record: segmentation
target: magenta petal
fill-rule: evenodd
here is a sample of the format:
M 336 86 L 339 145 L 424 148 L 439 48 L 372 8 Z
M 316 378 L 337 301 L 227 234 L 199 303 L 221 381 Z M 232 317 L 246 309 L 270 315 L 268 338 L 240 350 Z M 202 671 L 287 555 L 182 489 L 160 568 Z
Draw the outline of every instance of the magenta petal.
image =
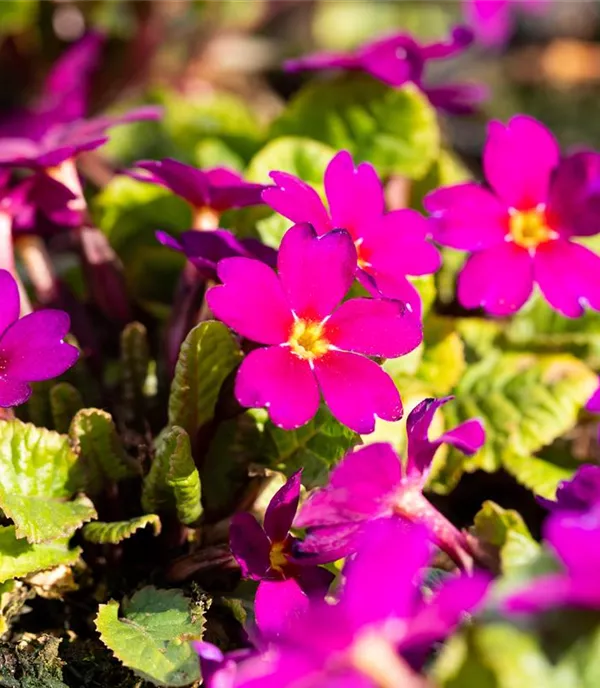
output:
M 343 69 L 359 69 L 357 58 L 348 53 L 320 52 L 300 58 L 288 60 L 284 62 L 284 70 L 288 72 L 294 72 L 306 70 Z
M 373 166 L 367 163 L 362 163 L 355 167 L 351 155 L 346 151 L 341 151 L 330 162 L 325 173 L 325 187 L 329 205 L 332 227 L 347 229 L 353 240 L 357 241 L 372 224 L 378 221 L 384 210 L 384 197 L 383 186 Z
M 320 235 L 331 228 L 329 215 L 319 195 L 310 185 L 290 174 L 282 172 L 271 172 L 270 175 L 276 186 L 265 189 L 262 193 L 262 200 L 274 210 L 295 223 L 308 222 L 312 224 Z
M 530 296 L 533 286 L 533 261 L 527 250 L 507 241 L 501 245 L 476 253 L 469 258 L 459 276 L 458 283 L 458 299 L 465 308 L 476 308 L 481 306 L 491 314 L 501 316 L 513 313 L 520 309 Z
M 9 327 L 0 339 L 0 360 L 4 361 L 4 371 L 7 376 L 23 381 L 38 381 L 47 380 L 61 375 L 77 361 L 79 354 L 78 348 L 64 342 L 63 339 L 69 330 L 70 322 L 69 316 L 62 311 L 52 310 L 43 310 L 29 314 Z
M 271 500 L 267 508 L 264 519 L 264 528 L 267 535 L 273 542 L 279 542 L 285 539 L 291 527 L 298 507 L 301 484 L 301 477 L 302 471 L 300 470 L 293 474 L 281 488 L 276 493 Z
M 17 283 L 9 272 L 5 270 L 0 270 L 0 339 L 6 329 L 18 320 L 20 313 L 20 298 Z
M 399 274 L 392 275 L 386 274 L 381 274 L 371 275 L 363 270 L 357 271 L 357 278 L 360 283 L 374 298 L 379 299 L 383 297 L 389 299 L 403 303 L 416 319 L 421 321 L 422 315 L 422 304 L 420 294 L 414 285 L 405 277 Z
M 473 43 L 474 39 L 473 31 L 468 27 L 464 25 L 458 25 L 453 28 L 448 39 L 430 44 L 422 47 L 421 50 L 423 55 L 426 60 L 431 60 L 444 59 L 455 56 L 461 53 Z
M 356 298 L 344 302 L 333 314 L 327 323 L 326 336 L 329 342 L 339 349 L 361 353 L 366 355 L 393 358 L 404 355 L 414 350 L 422 341 L 422 327 L 419 319 L 400 302 L 382 299 Z
M 402 406 L 399 394 L 391 377 L 372 361 L 357 354 L 332 351 L 314 362 L 315 372 L 325 400 L 333 415 L 341 422 L 356 432 L 363 434 L 374 432 L 376 416 L 389 421 L 399 420 L 402 415 Z
M 347 293 L 354 279 L 357 263 L 356 251 L 349 234 L 343 230 L 334 230 L 319 237 L 309 224 L 298 224 L 291 228 L 283 237 L 278 256 L 278 266 L 281 283 L 293 310 L 298 317 L 313 320 L 321 320 L 329 315 Z
M 261 526 L 251 514 L 244 512 L 232 515 L 229 535 L 231 552 L 241 567 L 243 577 L 259 580 L 266 574 L 270 566 L 270 542 Z
M 481 104 L 489 98 L 490 90 L 487 86 L 477 83 L 458 83 L 454 84 L 445 84 L 442 86 L 427 86 L 422 89 L 434 107 L 447 113 L 453 115 L 466 115 L 475 113 Z
M 359 50 L 359 59 L 361 68 L 371 75 L 389 85 L 398 87 L 409 81 L 420 85 L 425 64 L 425 60 L 422 49 L 411 36 L 404 34 L 394 34 L 368 43 Z
M 257 626 L 262 634 L 269 638 L 273 638 L 284 632 L 297 623 L 308 610 L 310 603 L 309 599 L 296 580 L 289 579 L 282 581 L 261 581 L 256 592 L 255 601 L 255 614 Z
M 475 28 L 477 39 L 487 46 L 495 46 L 502 45 L 509 37 L 512 28 L 511 11 L 511 0 L 462 0 L 465 4 L 466 16 L 469 22 Z
M 509 217 L 507 209 L 493 194 L 474 183 L 467 183 L 438 189 L 425 196 L 424 206 L 431 215 L 431 229 L 434 240 L 441 244 L 455 249 L 472 251 L 485 249 L 503 243 L 509 230 Z
M 600 257 L 584 246 L 560 239 L 539 246 L 534 257 L 534 276 L 544 296 L 552 307 L 567 317 L 578 317 L 582 315 L 587 304 L 595 310 L 600 310 Z
M 3 375 L 0 375 L 0 408 L 8 408 L 20 405 L 26 402 L 31 395 L 32 391 L 29 385 L 23 382 L 4 377 Z
M 529 584 L 503 601 L 502 606 L 503 611 L 510 613 L 522 613 L 529 614 L 538 613 L 553 607 L 564 605 L 571 601 L 576 583 L 566 575 L 558 573 L 539 577 L 535 579 Z
M 330 563 L 348 557 L 356 551 L 357 545 L 364 523 L 364 522 L 343 523 L 339 525 L 311 528 L 304 539 L 296 548 L 302 558 L 313 565 Z
M 552 173 L 558 164 L 560 156 L 560 150 L 554 137 L 548 129 L 536 120 L 528 116 L 518 115 L 511 119 L 506 126 L 499 122 L 491 122 L 488 127 L 488 136 L 484 151 L 484 167 L 487 181 L 508 206 L 521 210 L 530 209 L 548 201 L 550 178 Z
M 244 337 L 265 344 L 277 344 L 287 341 L 293 322 L 293 317 L 278 280 L 273 270 L 260 261 L 246 258 L 230 258 L 221 261 L 218 266 L 218 275 L 223 284 L 208 290 L 207 303 L 215 316 Z
M 316 379 L 307 361 L 303 360 L 291 353 L 289 349 L 282 347 L 270 347 L 252 351 L 243 361 L 238 373 L 235 384 L 235 393 L 240 405 L 253 408 L 268 408 L 271 420 L 277 426 L 287 430 L 295 429 L 307 423 L 317 412 L 320 399 Z

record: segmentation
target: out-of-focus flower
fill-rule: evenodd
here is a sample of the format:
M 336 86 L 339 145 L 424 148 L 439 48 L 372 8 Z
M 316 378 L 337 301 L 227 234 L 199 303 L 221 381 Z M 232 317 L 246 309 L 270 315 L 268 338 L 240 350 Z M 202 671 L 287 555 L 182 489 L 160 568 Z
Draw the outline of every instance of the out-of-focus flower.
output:
M 309 224 L 297 224 L 284 235 L 278 255 L 278 275 L 262 262 L 245 258 L 228 258 L 218 264 L 218 275 L 223 284 L 212 288 L 207 295 L 207 302 L 214 315 L 244 337 L 267 346 L 253 351 L 243 360 L 235 382 L 235 395 L 242 406 L 257 408 L 266 407 L 274 424 L 285 429 L 294 429 L 307 423 L 316 413 L 320 402 L 319 388 L 330 410 L 338 420 L 357 432 L 368 433 L 374 431 L 375 415 L 390 421 L 398 420 L 403 413 L 400 396 L 391 378 L 369 356 L 392 358 L 404 355 L 416 348 L 422 339 L 421 322 L 400 303 L 392 300 L 360 298 L 349 300 L 339 306 L 354 280 L 357 258 L 354 242 L 345 230 L 335 230 L 319 237 Z
M 431 597 L 424 599 L 417 586 L 421 571 L 429 562 L 430 554 L 426 530 L 396 518 L 378 520 L 366 530 L 355 558 L 348 562 L 344 570 L 345 582 L 337 604 L 313 602 L 297 621 L 275 635 L 270 646 L 263 654 L 240 664 L 234 685 L 238 688 L 321 686 L 329 688 L 376 688 L 401 686 L 421 688 L 427 684 L 411 668 L 401 653 L 423 652 L 448 634 L 472 611 L 482 604 L 489 582 L 486 576 L 450 578 Z
M 10 407 L 25 403 L 31 394 L 30 383 L 54 378 L 62 374 L 76 362 L 78 357 L 78 349 L 63 340 L 70 327 L 69 316 L 64 312 L 50 309 L 37 311 L 19 319 L 20 311 L 20 301 L 18 287 L 13 277 L 5 269 L 0 272 L 0 407 Z
M 595 508 L 600 508 L 600 466 L 586 464 L 579 467 L 571 479 L 561 482 L 557 490 L 555 500 L 542 499 L 538 497 L 538 502 L 554 513 L 565 512 L 585 514 Z
M 502 607 L 507 611 L 517 613 L 533 613 L 560 606 L 573 606 L 600 609 L 600 587 L 598 583 L 598 571 L 600 567 L 600 504 L 583 514 L 569 511 L 556 513 L 549 517 L 545 524 L 544 537 L 560 560 L 563 570 L 537 577 L 520 590 L 508 596 L 504 601 Z
M 141 161 L 125 173 L 138 180 L 163 186 L 182 198 L 191 206 L 194 216 L 193 225 L 195 229 L 214 229 L 218 227 L 220 214 L 224 211 L 263 203 L 261 196 L 262 191 L 267 188 L 265 185 L 246 182 L 239 173 L 227 168 L 199 169 L 172 159 L 168 158 L 160 161 Z
M 408 303 L 415 312 L 420 310 L 419 294 L 406 277 L 430 274 L 440 268 L 441 260 L 438 250 L 427 241 L 428 222 L 415 210 L 403 209 L 386 213 L 383 187 L 373 166 L 366 162 L 355 166 L 348 151 L 341 151 L 328 163 L 324 180 L 329 209 L 328 210 L 315 190 L 299 178 L 283 172 L 270 172 L 276 186 L 263 192 L 263 200 L 277 212 L 294 222 L 310 222 L 320 235 L 338 227 L 347 230 L 355 244 L 358 258 L 358 280 L 372 293 Z
M 298 553 L 317 563 L 329 562 L 347 556 L 356 549 L 357 535 L 363 531 L 366 524 L 376 519 L 399 515 L 413 522 L 422 523 L 427 527 L 434 542 L 461 564 L 468 546 L 463 535 L 424 497 L 423 492 L 435 453 L 442 444 L 451 444 L 467 455 L 474 454 L 483 444 L 486 435 L 480 420 L 469 420 L 434 440 L 428 439 L 428 431 L 436 410 L 450 399 L 426 399 L 413 409 L 407 420 L 407 460 L 404 466 L 390 444 L 380 443 L 373 444 L 349 453 L 333 470 L 328 484 L 312 493 L 302 506 L 294 525 L 308 530 L 306 539 L 297 545 Z
M 578 236 L 594 234 L 600 231 L 600 207 L 592 190 L 598 188 L 598 180 L 589 175 L 598 155 L 586 153 L 561 162 L 558 145 L 551 132 L 533 118 L 521 115 L 511 119 L 506 126 L 499 122 L 490 123 L 484 153 L 484 169 L 491 191 L 473 182 L 442 188 L 429 194 L 423 203 L 431 215 L 433 238 L 443 245 L 472 253 L 458 277 L 458 298 L 465 308 L 483 307 L 493 315 L 508 315 L 523 307 L 537 282 L 548 304 L 565 316 L 577 317 L 583 314 L 585 305 L 600 310 L 600 258 L 593 252 L 572 240 Z M 581 202 L 576 208 L 571 198 L 578 198 Z
M 206 688 L 233 688 L 235 684 L 235 680 L 237 672 L 237 664 L 251 655 L 253 651 L 249 649 L 243 649 L 224 654 L 218 647 L 211 643 L 203 641 L 192 642 L 192 644 L 199 657 L 202 677 L 202 685 Z
M 463 0 L 466 21 L 474 29 L 477 40 L 487 46 L 501 46 L 508 40 L 513 29 L 514 21 L 514 12 L 518 9 L 538 14 L 549 6 L 549 0 Z
M 407 83 L 413 83 L 424 92 L 435 106 L 452 114 L 467 114 L 473 112 L 481 101 L 485 99 L 487 92 L 482 86 L 471 84 L 450 84 L 443 86 L 428 86 L 425 80 L 425 70 L 430 61 L 445 59 L 459 55 L 467 49 L 473 41 L 473 32 L 465 26 L 454 27 L 449 40 L 423 45 L 407 34 L 396 34 L 366 43 L 353 52 L 323 52 L 285 62 L 284 67 L 287 72 L 332 69 L 357 70 L 366 72 L 390 86 L 399 87 Z
M 220 229 L 200 231 L 192 230 L 183 232 L 178 240 L 162 231 L 156 232 L 156 237 L 160 243 L 172 249 L 183 253 L 205 279 L 217 280 L 217 265 L 220 260 L 233 257 L 255 258 L 274 268 L 277 260 L 277 252 L 254 238 L 239 239 L 229 231 Z

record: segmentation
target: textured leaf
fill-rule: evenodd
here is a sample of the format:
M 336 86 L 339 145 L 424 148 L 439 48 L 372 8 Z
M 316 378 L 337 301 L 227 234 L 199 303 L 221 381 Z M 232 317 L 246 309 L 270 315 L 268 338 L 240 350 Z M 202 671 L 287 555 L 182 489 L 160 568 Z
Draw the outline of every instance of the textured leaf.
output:
M 410 190 L 411 206 L 419 210 L 423 211 L 422 200 L 429 192 L 441 187 L 454 185 L 466 182 L 471 178 L 469 171 L 464 166 L 460 160 L 452 153 L 446 150 L 441 150 L 439 156 L 429 170 L 426 176 L 412 184 Z
M 425 323 L 424 336 L 424 349 L 421 362 L 417 373 L 420 380 L 429 386 L 435 396 L 442 396 L 450 393 L 459 382 L 466 368 L 463 343 L 452 322 L 446 319 L 430 317 Z
M 50 391 L 50 402 L 53 419 L 53 426 L 57 432 L 64 434 L 68 433 L 72 420 L 76 414 L 84 405 L 81 395 L 77 389 L 69 383 L 62 382 L 53 386 Z
M 187 686 L 200 678 L 198 658 L 189 641 L 201 639 L 203 632 L 203 618 L 193 613 L 190 600 L 178 590 L 162 590 L 146 586 L 123 604 L 119 618 L 119 604 L 112 599 L 108 604 L 101 605 L 95 622 L 102 641 L 122 663 L 144 679 L 160 686 Z
M 167 429 L 157 438 L 155 456 L 150 470 L 144 481 L 142 495 L 142 505 L 145 511 L 150 512 L 176 511 L 181 523 L 190 524 L 198 520 L 202 512 L 200 476 L 192 458 L 189 436 L 182 428 L 175 426 Z
M 537 356 L 530 354 L 492 354 L 468 368 L 455 390 L 456 400 L 443 411 L 449 427 L 474 417 L 481 417 L 486 429 L 486 443 L 474 457 L 464 457 L 456 451 L 450 451 L 444 465 L 439 465 L 434 488 L 443 491 L 453 487 L 463 471 L 473 471 L 479 468 L 491 472 L 503 467 L 536 493 L 552 496 L 558 481 L 568 475 L 568 471 L 555 468 L 530 457 L 569 431 L 576 423 L 579 412 L 597 387 L 597 377 L 586 365 L 570 356 Z
M 288 476 L 303 467 L 302 481 L 306 487 L 310 488 L 325 482 L 330 468 L 338 462 L 349 449 L 360 441 L 360 437 L 333 418 L 323 406 L 309 423 L 293 431 L 286 431 L 276 427 L 269 421 L 264 426 L 263 455 L 272 467 L 282 471 Z
M 144 388 L 148 373 L 150 360 L 146 328 L 140 323 L 135 322 L 127 325 L 121 335 L 122 396 L 125 407 L 131 409 L 131 416 L 142 412 L 144 405 Z
M 200 427 L 212 419 L 222 383 L 241 361 L 241 352 L 233 336 L 224 324 L 214 321 L 200 323 L 191 331 L 182 345 L 171 388 L 169 403 L 169 425 L 182 427 L 192 439 Z
M 155 535 L 159 535 L 161 528 L 161 523 L 159 517 L 154 514 L 149 514 L 126 521 L 114 522 L 103 522 L 97 521 L 87 524 L 83 527 L 82 532 L 84 539 L 90 542 L 100 544 L 117 544 L 130 537 L 140 530 L 145 528 L 151 525 Z
M 31 574 L 63 565 L 73 565 L 77 560 L 81 552 L 80 548 L 69 549 L 68 538 L 58 539 L 45 543 L 33 544 L 24 539 L 18 538 L 14 526 L 0 527 L 0 583 L 16 578 L 24 577 Z
M 440 135 L 435 111 L 424 95 L 411 85 L 398 89 L 393 89 L 365 75 L 352 74 L 325 81 L 314 81 L 299 92 L 279 119 L 274 122 L 272 132 L 274 136 L 305 136 L 325 143 L 337 150 L 347 149 L 360 161 L 368 161 L 375 165 L 381 175 L 400 174 L 416 180 L 426 174 L 438 154 Z
M 15 524 L 17 537 L 24 537 L 31 542 L 44 542 L 71 535 L 80 525 L 96 517 L 94 507 L 85 497 L 69 501 L 85 487 L 81 463 L 70 447 L 67 436 L 17 421 L 1 421 L 0 426 L 0 508 Z
M 126 454 L 110 414 L 100 409 L 83 409 L 74 417 L 70 430 L 70 437 L 74 450 L 80 457 L 87 474 L 87 484 L 86 491 L 92 495 L 100 493 L 108 483 L 115 483 L 130 477 L 139 476 L 140 470 L 137 464 Z

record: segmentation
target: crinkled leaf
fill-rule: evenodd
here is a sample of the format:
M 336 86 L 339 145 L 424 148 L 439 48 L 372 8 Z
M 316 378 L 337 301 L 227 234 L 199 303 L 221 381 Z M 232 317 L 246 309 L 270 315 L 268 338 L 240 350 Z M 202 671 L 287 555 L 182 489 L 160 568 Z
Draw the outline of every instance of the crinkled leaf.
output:
M 71 535 L 80 525 L 96 517 L 93 505 L 85 498 L 72 499 L 85 485 L 82 463 L 70 447 L 68 437 L 51 431 L 18 421 L 1 421 L 0 426 L 0 508 L 15 524 L 17 537 L 24 537 L 31 542 L 44 542 Z
M 68 433 L 72 421 L 77 412 L 84 407 L 84 403 L 80 393 L 72 384 L 61 382 L 52 387 L 50 391 L 50 402 L 53 419 L 53 427 L 59 432 L 64 434 Z
M 200 427 L 212 419 L 222 383 L 241 361 L 241 354 L 238 344 L 226 326 L 220 322 L 208 321 L 200 324 L 190 331 L 182 345 L 171 388 L 169 403 L 169 425 L 182 427 L 192 439 Z
M 122 400 L 126 409 L 130 409 L 130 415 L 134 417 L 142 413 L 144 405 L 144 390 L 150 363 L 149 347 L 146 328 L 141 323 L 135 322 L 127 325 L 121 335 L 121 360 L 122 382 Z
M 90 494 L 99 494 L 108 483 L 115 483 L 140 474 L 140 468 L 133 459 L 127 455 L 118 434 L 111 415 L 107 412 L 100 409 L 83 409 L 77 413 L 72 422 L 69 435 L 75 452 L 79 455 L 87 473 L 87 484 L 86 491 Z
M 152 587 L 145 587 L 122 605 L 120 617 L 118 602 L 112 600 L 107 604 L 101 605 L 95 622 L 102 641 L 124 665 L 130 668 L 139 676 L 159 686 L 187 686 L 200 678 L 198 658 L 189 641 L 202 639 L 203 630 L 203 618 L 192 611 L 191 602 L 180 590 L 163 590 Z
M 282 471 L 288 476 L 303 467 L 302 481 L 304 485 L 309 488 L 325 483 L 329 471 L 343 456 L 349 449 L 360 441 L 361 437 L 337 421 L 325 408 L 321 407 L 314 418 L 310 422 L 294 431 L 286 431 L 276 427 L 269 421 L 265 424 L 262 454 L 272 467 Z
M 424 95 L 412 84 L 398 89 L 391 88 L 365 75 L 352 74 L 325 81 L 314 81 L 300 91 L 272 127 L 273 136 L 305 136 L 325 143 L 337 150 L 346 149 L 354 155 L 357 162 L 370 161 L 382 175 L 401 174 L 415 180 L 425 175 L 438 154 L 440 134 L 435 111 Z
M 18 537 L 14 526 L 0 527 L 0 583 L 16 578 L 24 577 L 31 574 L 63 565 L 69 566 L 76 562 L 81 552 L 80 548 L 69 549 L 68 538 L 63 538 L 44 543 L 35 544 Z
M 160 518 L 154 514 L 149 514 L 126 521 L 112 522 L 104 522 L 96 521 L 85 525 L 82 530 L 83 538 L 89 542 L 100 544 L 117 544 L 131 537 L 138 531 L 145 528 L 150 525 L 157 536 L 160 532 L 161 528 Z

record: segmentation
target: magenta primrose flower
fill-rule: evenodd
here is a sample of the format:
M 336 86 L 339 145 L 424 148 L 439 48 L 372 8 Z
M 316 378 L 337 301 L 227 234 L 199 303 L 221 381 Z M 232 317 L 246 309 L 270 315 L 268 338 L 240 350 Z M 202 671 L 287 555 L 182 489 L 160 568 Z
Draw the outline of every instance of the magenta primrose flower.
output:
M 397 518 L 375 521 L 365 532 L 357 556 L 344 567 L 344 585 L 336 605 L 316 600 L 289 625 L 275 635 L 266 651 L 239 664 L 233 684 L 234 688 L 300 688 L 306 686 L 342 688 L 424 687 L 423 679 L 413 672 L 403 655 L 428 650 L 433 643 L 446 637 L 462 620 L 467 613 L 477 609 L 484 599 L 489 581 L 484 575 L 449 578 L 426 600 L 421 593 L 417 583 L 430 559 L 429 544 L 425 530 Z
M 296 578 L 306 593 L 316 592 L 324 595 L 333 579 L 333 575 L 325 569 L 311 565 L 303 565 L 295 560 L 292 551 L 296 538 L 289 533 L 298 507 L 301 483 L 301 470 L 292 475 L 283 487 L 275 494 L 266 510 L 263 528 L 251 514 L 245 512 L 236 514 L 232 517 L 230 529 L 230 545 L 232 553 L 240 565 L 243 577 L 260 581 L 259 590 L 265 582 L 284 580 L 290 578 Z
M 434 440 L 428 439 L 428 431 L 436 410 L 451 399 L 425 399 L 412 410 L 407 419 L 407 460 L 405 466 L 390 445 L 383 443 L 371 444 L 349 453 L 332 471 L 328 485 L 313 492 L 303 504 L 294 523 L 295 527 L 308 529 L 306 539 L 296 547 L 299 558 L 303 555 L 314 563 L 325 563 L 346 557 L 356 549 L 357 537 L 371 521 L 396 515 L 423 524 L 427 527 L 434 542 L 460 564 L 464 562 L 468 546 L 464 536 L 422 495 L 435 453 L 442 444 L 451 444 L 467 455 L 475 453 L 484 443 L 485 433 L 480 420 L 469 420 Z
M 335 230 L 319 236 L 309 224 L 299 224 L 292 227 L 283 237 L 278 255 L 278 275 L 262 262 L 245 258 L 228 258 L 218 264 L 218 275 L 223 284 L 212 288 L 207 295 L 207 302 L 214 315 L 241 335 L 264 346 L 253 351 L 246 356 L 238 372 L 235 384 L 235 395 L 242 406 L 256 408 L 267 407 L 273 424 L 289 430 L 302 426 L 315 416 L 320 402 L 320 390 L 333 415 L 341 422 L 357 432 L 368 433 L 374 430 L 375 416 L 391 421 L 398 420 L 403 413 L 399 394 L 390 376 L 366 356 L 397 357 L 412 351 L 422 340 L 421 322 L 400 303 L 392 300 L 359 298 L 340 303 L 352 284 L 356 270 L 357 256 L 353 241 L 345 230 Z
M 502 604 L 505 611 L 516 613 L 534 613 L 560 606 L 573 606 L 600 609 L 600 587 L 598 583 L 598 571 L 600 567 L 600 505 L 596 504 L 594 508 L 584 513 L 568 511 L 555 513 L 547 519 L 544 529 L 544 537 L 562 563 L 562 570 L 537 577 L 523 588 L 507 597 Z
M 511 119 L 506 126 L 498 122 L 490 123 L 484 153 L 484 168 L 490 191 L 475 183 L 467 183 L 438 189 L 427 196 L 423 204 L 430 213 L 433 238 L 443 245 L 472 252 L 458 278 L 458 299 L 466 309 L 482 307 L 493 315 L 509 315 L 524 306 L 536 283 L 550 305 L 565 316 L 577 317 L 583 314 L 585 304 L 596 310 L 600 309 L 600 257 L 572 239 L 600 232 L 600 209 L 591 187 L 599 185 L 585 174 L 586 156 L 580 156 L 560 162 L 559 148 L 551 132 L 533 118 L 520 115 Z M 586 202 L 577 211 L 573 199 Z M 587 154 L 587 162 L 596 158 L 596 154 Z
M 233 170 L 222 167 L 202 170 L 173 159 L 168 158 L 160 161 L 141 161 L 135 164 L 135 168 L 125 173 L 140 181 L 153 183 L 165 187 L 186 201 L 192 208 L 194 216 L 193 226 L 197 229 L 217 229 L 220 214 L 226 210 L 262 204 L 261 193 L 267 186 L 244 181 L 241 175 Z
M 465 17 L 470 26 L 474 29 L 477 40 L 487 46 L 501 46 L 508 40 L 513 29 L 514 21 L 514 11 L 518 9 L 538 14 L 549 6 L 549 0 L 464 0 Z
M 351 155 L 346 151 L 340 151 L 328 164 L 324 178 L 328 209 L 315 190 L 299 178 L 283 172 L 270 172 L 276 187 L 267 189 L 262 195 L 264 201 L 277 212 L 294 222 L 310 222 L 320 235 L 337 228 L 345 228 L 354 242 L 358 257 L 357 276 L 362 285 L 375 295 L 381 295 L 408 303 L 415 312 L 420 312 L 420 299 L 417 291 L 405 276 L 431 274 L 438 270 L 441 264 L 440 253 L 426 240 L 429 229 L 427 221 L 414 210 L 403 209 L 386 213 L 383 186 L 373 166 L 368 163 L 354 165 Z
M 473 32 L 465 26 L 458 26 L 452 30 L 449 40 L 422 45 L 408 34 L 398 33 L 368 42 L 353 52 L 323 52 L 284 62 L 284 69 L 289 72 L 308 70 L 338 69 L 356 71 L 363 71 L 392 87 L 399 87 L 412 82 L 427 95 L 433 105 L 452 114 L 469 114 L 476 110 L 477 105 L 486 98 L 487 92 L 482 86 L 473 84 L 450 84 L 443 86 L 430 86 L 425 84 L 425 72 L 429 62 L 457 56 L 464 52 L 473 42 Z
M 557 490 L 555 501 L 537 497 L 537 501 L 553 513 L 566 512 L 583 515 L 595 508 L 600 508 L 600 466 L 584 464 L 578 468 L 573 477 L 569 480 L 561 482 Z
M 20 299 L 17 284 L 9 272 L 0 269 L 0 364 L 0 407 L 6 408 L 22 404 L 31 396 L 30 383 L 51 379 L 60 375 L 76 363 L 79 353 L 77 348 L 63 341 L 70 327 L 69 316 L 64 312 L 50 309 L 37 311 L 19 319 L 20 311 Z

